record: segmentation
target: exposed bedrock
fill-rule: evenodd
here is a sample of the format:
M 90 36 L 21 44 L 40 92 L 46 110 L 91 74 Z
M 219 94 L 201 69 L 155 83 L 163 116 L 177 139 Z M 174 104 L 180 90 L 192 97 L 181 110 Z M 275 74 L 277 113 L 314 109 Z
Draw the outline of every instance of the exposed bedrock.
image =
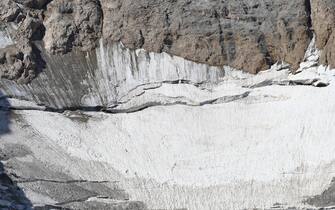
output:
M 48 51 L 54 53 L 66 53 L 70 51 L 75 47 L 77 47 L 84 51 L 91 50 L 95 48 L 98 40 L 101 35 L 102 19 L 102 12 L 99 0 L 53 0 L 48 6 L 44 23 L 46 28 L 46 34 L 44 38 L 45 45 Z
M 131 0 L 101 0 L 104 17 L 103 37 L 111 41 L 120 41 L 130 48 L 143 48 L 149 51 L 158 52 L 165 52 L 176 55 L 195 61 L 217 66 L 228 65 L 238 69 L 243 69 L 252 73 L 267 69 L 277 61 L 283 60 L 290 63 L 296 70 L 303 57 L 310 39 L 309 26 L 309 14 L 307 0 L 290 0 L 274 1 L 270 0 L 234 1 L 219 1 L 215 0 L 205 1 L 196 0 L 192 1 L 188 0 L 177 1 L 173 0 L 140 0 L 135 2 Z
M 121 42 L 130 49 L 137 49 L 142 48 L 150 52 L 160 53 L 164 52 L 197 62 L 213 66 L 228 66 L 254 73 L 265 70 L 278 61 L 284 61 L 292 65 L 292 70 L 297 69 L 304 56 L 305 51 L 310 41 L 310 8 L 309 1 L 301 0 L 289 0 L 273 1 L 269 0 L 237 1 L 224 1 L 212 0 L 208 1 L 190 0 L 177 1 L 173 0 L 140 0 L 135 2 L 131 0 L 87 0 L 83 1 L 75 0 L 68 1 L 60 0 L 7 0 L 0 2 L 3 9 L 0 13 L 2 23 L 12 28 L 12 35 L 19 53 L 23 53 L 22 46 L 28 46 L 33 48 L 33 41 L 44 41 L 48 54 L 63 54 L 78 49 L 85 52 L 97 48 L 100 37 L 109 42 Z M 9 75 L 19 75 L 11 79 L 26 83 L 32 80 L 40 71 L 35 66 L 37 62 L 36 56 L 33 51 L 25 54 L 31 61 L 32 65 L 23 65 L 20 75 L 17 69 L 11 70 L 5 63 L 4 68 L 14 72 Z M 6 75 L 1 77 L 10 78 Z M 21 58 L 21 62 L 25 63 Z
M 331 67 L 335 67 L 335 51 L 334 47 L 335 43 L 335 2 L 331 0 L 312 0 L 312 14 L 313 28 L 315 31 L 317 39 L 317 46 L 319 49 L 323 49 L 320 62 L 323 64 L 330 65 Z
M 333 51 L 335 19 L 335 3 L 330 0 L 302 0 L 262 1 L 258 0 L 248 1 L 219 1 L 215 0 L 207 1 L 184 0 L 180 1 L 168 0 L 140 0 L 135 3 L 131 0 L 122 1 L 118 0 L 87 0 L 83 1 L 75 0 L 68 1 L 60 0 L 5 0 L 0 2 L 1 7 L 0 16 L 1 26 L 9 29 L 10 35 L 13 40 L 13 48 L 17 50 L 6 57 L 15 57 L 15 61 L 9 62 L 7 58 L 2 64 L 1 77 L 24 83 L 29 82 L 39 74 L 38 55 L 33 49 L 33 42 L 43 40 L 48 53 L 53 54 L 64 54 L 76 49 L 86 52 L 96 48 L 101 37 L 109 43 L 121 41 L 127 48 L 134 49 L 142 48 L 150 52 L 164 52 L 182 57 L 189 60 L 214 66 L 221 66 L 226 65 L 253 73 L 267 69 L 278 61 L 284 61 L 292 65 L 292 70 L 297 69 L 304 56 L 305 51 L 311 38 L 311 30 L 314 30 L 317 38 L 317 48 L 323 49 L 320 63 L 334 67 Z M 12 62 L 17 63 L 14 68 Z
M 44 37 L 45 28 L 43 24 L 43 11 L 35 9 L 27 8 L 22 5 L 10 0 L 5 0 L 0 2 L 1 9 L 0 14 L 1 39 L 0 60 L 0 78 L 4 78 L 13 80 L 19 83 L 28 83 L 36 76 L 41 69 L 39 65 L 40 61 L 39 53 L 35 49 L 33 42 Z M 32 4 L 28 4 L 28 1 L 17 1 L 27 6 L 35 6 Z M 37 7 L 37 2 L 43 3 L 39 1 L 29 1 L 31 2 L 35 2 Z

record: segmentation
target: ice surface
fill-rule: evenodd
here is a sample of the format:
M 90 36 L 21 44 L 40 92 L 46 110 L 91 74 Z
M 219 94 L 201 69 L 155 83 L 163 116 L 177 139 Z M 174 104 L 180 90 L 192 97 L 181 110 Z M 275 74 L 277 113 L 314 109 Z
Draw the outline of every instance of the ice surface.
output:
M 198 106 L 179 105 L 169 106 L 156 106 L 130 114 L 85 113 L 85 121 L 79 120 L 69 117 L 69 113 L 61 114 L 33 111 L 20 111 L 19 113 L 28 125 L 51 144 L 61 148 L 64 153 L 84 161 L 94 161 L 108 164 L 131 181 L 126 182 L 123 187 L 131 195 L 132 199 L 144 201 L 152 208 L 162 208 L 217 209 L 223 205 L 227 209 L 240 209 L 252 206 L 268 207 L 277 202 L 298 206 L 304 206 L 301 202 L 305 197 L 317 194 L 327 187 L 334 174 L 335 165 L 333 156 L 335 149 L 333 142 L 335 131 L 333 127 L 335 121 L 334 110 L 335 96 L 333 76 L 329 75 L 329 86 L 321 88 L 310 86 L 271 85 L 249 88 L 251 77 L 244 80 L 232 79 L 224 81 L 210 90 L 190 84 L 163 84 L 154 89 L 144 90 L 150 101 L 158 94 L 162 97 L 171 98 L 181 97 L 198 101 L 250 91 L 248 96 L 231 102 Z M 256 85 L 261 81 L 288 80 L 280 73 L 269 71 L 252 78 Z M 92 172 L 82 171 L 81 176 L 94 179 Z M 103 176 L 104 172 L 98 176 Z
M 12 133 L 0 137 L 4 142 L 18 142 L 29 147 L 33 155 L 48 165 L 63 168 L 65 172 L 83 179 L 93 180 L 110 179 L 116 171 L 121 185 L 130 195 L 132 200 L 144 201 L 150 209 L 240 209 L 253 207 L 262 208 L 269 208 L 276 202 L 298 207 L 305 206 L 302 202 L 306 197 L 321 193 L 335 175 L 334 143 L 335 131 L 335 91 L 334 71 L 324 66 L 317 66 L 318 52 L 312 43 L 299 70 L 296 74 L 291 73 L 287 64 L 278 63 L 268 70 L 256 75 L 252 75 L 226 67 L 221 69 L 194 63 L 165 54 L 147 53 L 141 50 L 131 52 L 119 45 L 101 47 L 97 52 L 98 70 L 80 82 L 91 85 L 91 96 L 86 98 L 85 105 L 109 101 L 110 103 L 119 102 L 109 107 L 110 111 L 129 112 L 133 113 L 112 114 L 99 112 L 66 111 L 64 114 L 41 111 L 41 107 L 30 103 L 17 100 L 9 100 L 13 107 L 36 109 L 36 111 L 28 110 L 14 111 L 25 125 L 29 125 L 29 130 L 25 134 L 20 123 L 13 122 L 11 126 Z M 12 91 L 22 95 L 21 87 L 12 87 Z M 65 96 L 60 90 L 57 94 L 49 94 L 50 97 Z M 44 90 L 53 93 L 52 85 Z M 97 94 L 107 97 L 102 100 Z M 55 103 L 61 104 L 64 97 Z M 49 76 L 45 73 L 41 78 Z
M 3 48 L 9 45 L 13 44 L 13 42 L 9 35 L 8 34 L 5 30 L 3 31 L 0 30 L 0 48 Z

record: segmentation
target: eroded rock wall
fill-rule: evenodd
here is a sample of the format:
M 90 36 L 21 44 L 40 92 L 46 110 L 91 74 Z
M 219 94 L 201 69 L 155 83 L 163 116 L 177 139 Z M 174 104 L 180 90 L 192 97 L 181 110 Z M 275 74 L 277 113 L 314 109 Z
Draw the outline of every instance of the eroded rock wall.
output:
M 35 51 L 33 42 L 43 38 L 45 30 L 43 23 L 43 10 L 37 9 L 35 7 L 39 8 L 37 2 L 42 5 L 42 1 L 19 1 L 5 0 L 0 2 L 1 11 L 0 14 L 0 22 L 1 28 L 5 28 L 9 32 L 10 36 L 13 40 L 12 44 L 0 49 L 0 78 L 3 78 L 15 81 L 19 83 L 27 83 L 36 77 L 37 73 L 41 69 L 39 65 L 39 54 Z
M 218 1 L 214 0 L 206 1 L 196 0 L 192 1 L 186 0 L 179 1 L 171 0 L 140 0 L 135 3 L 131 0 L 101 0 L 104 13 L 104 20 L 103 35 L 106 40 L 115 41 L 122 41 L 128 48 L 143 48 L 149 51 L 171 53 L 195 61 L 218 66 L 227 65 L 254 73 L 267 69 L 278 60 L 283 60 L 289 63 L 296 69 L 303 58 L 310 39 L 309 30 L 308 6 L 304 0 L 261 1 L 257 0 L 249 1 Z
M 93 50 L 96 46 L 97 40 L 100 38 L 101 34 L 100 35 L 102 24 L 102 12 L 99 0 L 70 0 L 72 1 L 64 0 L 53 0 L 48 6 L 44 23 L 46 28 L 46 34 L 44 38 L 45 45 L 48 51 L 52 53 L 66 53 L 72 51 L 73 47 L 77 47 L 84 51 Z
M 95 49 L 100 38 L 110 42 L 121 42 L 127 47 L 133 49 L 143 48 L 148 51 L 159 53 L 164 52 L 175 55 L 200 63 L 216 66 L 226 65 L 253 73 L 267 69 L 277 61 L 285 61 L 292 65 L 292 70 L 297 69 L 299 64 L 302 60 L 310 40 L 310 32 L 309 5 L 306 0 L 256 1 L 221 1 L 213 0 L 209 1 L 189 0 L 176 1 L 172 0 L 141 0 L 137 1 L 129 0 L 122 1 L 118 0 L 87 0 L 83 1 L 75 0 L 68 1 L 60 0 L 6 0 L 1 2 L 3 9 L 0 13 L 0 18 L 3 25 L 10 26 L 15 43 L 13 47 L 17 51 L 5 56 L 15 59 L 4 59 L 1 77 L 17 81 L 23 83 L 27 83 L 37 76 L 40 71 L 38 52 L 34 51 L 34 42 L 43 40 L 48 53 L 53 54 L 63 54 L 71 52 L 75 48 L 85 52 Z M 16 64 L 14 69 L 12 63 Z
M 335 53 L 334 49 L 335 41 L 335 2 L 331 0 L 312 0 L 312 14 L 313 28 L 315 32 L 316 36 L 317 46 L 319 49 L 323 49 L 320 61 L 322 64 L 329 65 L 332 67 L 335 67 Z

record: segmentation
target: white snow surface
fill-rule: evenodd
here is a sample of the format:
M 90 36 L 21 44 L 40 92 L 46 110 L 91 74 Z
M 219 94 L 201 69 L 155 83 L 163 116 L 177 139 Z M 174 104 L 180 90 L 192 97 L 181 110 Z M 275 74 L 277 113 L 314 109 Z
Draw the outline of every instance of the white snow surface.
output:
M 283 173 L 294 173 L 300 166 L 304 165 L 304 175 L 312 172 L 323 163 L 328 163 L 332 161 L 335 148 L 332 144 L 335 132 L 331 125 L 335 122 L 335 118 L 331 115 L 335 108 L 335 93 L 333 84 L 326 88 L 319 88 L 296 86 L 268 86 L 254 90 L 248 98 L 225 104 L 209 105 L 200 107 L 174 106 L 167 107 L 161 106 L 151 108 L 136 113 L 115 115 L 87 113 L 93 117 L 84 125 L 58 114 L 43 114 L 47 117 L 42 120 L 40 112 L 26 112 L 28 123 L 45 136 L 61 145 L 71 154 L 86 160 L 94 160 L 111 163 L 122 172 L 131 171 L 125 175 L 133 176 L 135 173 L 141 177 L 152 178 L 160 182 L 170 182 L 180 184 L 208 186 L 218 184 L 229 183 L 235 180 L 250 180 L 269 181 L 280 178 Z M 205 91 L 195 90 L 191 85 L 176 85 L 170 88 L 166 85 L 162 89 L 154 90 L 167 95 L 186 95 L 193 98 L 202 97 Z M 45 128 L 46 123 L 52 125 Z
M 310 48 L 298 74 L 291 74 L 286 64 L 278 63 L 271 69 L 255 76 L 235 71 L 226 70 L 224 79 L 217 84 L 174 84 L 159 82 L 143 87 L 124 98 L 121 105 L 127 109 L 144 104 L 152 104 L 148 108 L 137 112 L 120 114 L 67 112 L 63 114 L 40 111 L 16 111 L 33 131 L 43 139 L 36 147 L 37 137 L 30 137 L 34 144 L 25 143 L 31 147 L 36 157 L 44 152 L 39 148 L 46 144 L 58 149 L 57 154 L 70 156 L 79 160 L 106 164 L 121 174 L 124 179 L 121 186 L 130 194 L 132 200 L 144 201 L 150 209 L 173 209 L 177 208 L 198 209 L 234 209 L 267 208 L 278 202 L 297 207 L 306 206 L 302 202 L 306 197 L 320 194 L 329 184 L 335 173 L 335 128 L 335 80 L 334 71 L 326 67 L 316 65 L 317 51 Z M 96 180 L 100 178 L 108 178 L 109 173 L 106 169 L 97 171 L 98 165 L 92 171 L 88 169 L 92 164 L 81 170 L 57 160 L 50 154 L 50 158 L 40 155 L 42 159 L 56 165 L 62 165 L 67 172 L 80 175 L 82 179 Z M 14 123 L 11 128 L 13 132 L 0 138 L 18 141 L 22 132 Z M 247 96 L 226 101 L 222 98 L 239 95 L 248 92 Z M 221 98 L 218 102 L 205 105 L 201 102 Z M 326 87 L 316 87 L 318 82 L 324 83 Z M 21 105 L 15 100 L 15 106 Z M 181 101 L 184 105 L 176 104 Z
M 196 87 L 190 84 L 165 84 L 155 89 L 146 90 L 151 100 L 158 94 L 168 97 L 182 97 L 198 100 L 250 91 L 249 96 L 232 102 L 198 106 L 179 105 L 169 106 L 155 106 L 135 113 L 127 114 L 83 113 L 88 117 L 87 123 L 70 117 L 71 113 L 61 114 L 36 111 L 19 111 L 25 121 L 36 131 L 71 156 L 87 161 L 96 161 L 108 164 L 127 178 L 136 180 L 135 188 L 126 183 L 124 187 L 134 200 L 144 200 L 151 208 L 169 208 L 210 209 L 221 209 L 221 204 L 227 209 L 240 209 L 252 206 L 261 207 L 268 207 L 277 202 L 300 205 L 305 196 L 311 196 L 323 192 L 334 175 L 335 131 L 332 127 L 335 123 L 335 86 L 333 72 L 327 69 L 321 73 L 312 68 L 309 73 L 316 77 L 321 74 L 328 75 L 329 86 L 321 88 L 306 86 L 271 85 L 254 88 L 245 87 L 251 80 L 258 84 L 261 80 L 286 81 L 289 76 L 288 72 L 270 70 L 255 77 L 242 79 L 229 79 L 212 88 Z M 218 197 L 222 191 L 235 196 Z M 203 201 L 204 193 L 208 191 L 209 200 Z

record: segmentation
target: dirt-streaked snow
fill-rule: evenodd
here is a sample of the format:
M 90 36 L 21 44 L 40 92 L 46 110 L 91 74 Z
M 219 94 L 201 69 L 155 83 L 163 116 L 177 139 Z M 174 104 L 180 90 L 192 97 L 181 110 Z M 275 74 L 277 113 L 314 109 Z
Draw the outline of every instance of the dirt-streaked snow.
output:
M 46 172 L 43 167 L 57 169 L 62 176 L 76 179 L 118 182 L 120 189 L 125 189 L 131 200 L 142 201 L 151 209 L 171 209 L 182 208 L 203 210 L 208 209 L 233 209 L 268 208 L 277 203 L 299 207 L 304 206 L 303 201 L 307 197 L 319 194 L 327 188 L 335 173 L 335 80 L 334 71 L 322 66 L 317 66 L 318 52 L 312 43 L 297 74 L 291 74 L 285 63 L 278 63 L 270 70 L 253 75 L 224 68 L 224 78 L 218 68 L 209 73 L 206 66 L 198 65 L 163 54 L 146 54 L 142 51 L 130 52 L 117 46 L 111 49 L 101 47 L 98 56 L 101 74 L 115 74 L 130 84 L 121 84 L 118 91 L 120 104 L 114 106 L 108 111 L 131 112 L 115 114 L 96 112 L 67 111 L 63 113 L 49 112 L 31 102 L 12 99 L 8 101 L 15 110 L 11 120 L 10 132 L 1 136 L 1 148 L 10 143 L 24 145 L 30 150 L 28 155 L 10 160 L 31 164 L 37 161 L 43 169 L 35 173 L 25 173 L 34 169 L 25 168 L 13 170 L 21 176 L 58 176 Z M 134 54 L 142 58 L 137 65 L 142 68 L 133 75 L 130 67 L 125 72 L 112 66 L 124 62 L 130 64 Z M 54 202 L 51 198 L 29 188 L 26 192 L 33 203 Z M 106 85 L 102 79 L 99 84 L 107 92 L 101 91 L 107 97 L 115 97 L 112 83 Z M 189 72 L 196 67 L 200 71 L 195 74 Z M 93 197 L 88 200 L 102 199 Z M 145 55 L 151 57 L 147 61 Z
M 232 102 L 198 106 L 177 105 L 173 106 L 155 106 L 135 113 L 125 114 L 85 113 L 84 120 L 78 115 L 52 113 L 37 111 L 20 111 L 19 113 L 31 128 L 60 148 L 68 155 L 87 161 L 94 161 L 106 163 L 127 178 L 134 180 L 135 187 L 126 182 L 124 187 L 135 200 L 142 200 L 153 208 L 173 208 L 206 209 L 213 204 L 212 209 L 222 209 L 257 207 L 268 207 L 277 202 L 299 205 L 305 196 L 311 196 L 319 193 L 325 189 L 334 175 L 335 164 L 334 160 L 335 146 L 333 142 L 335 135 L 335 86 L 332 76 L 328 76 L 330 83 L 328 87 L 320 88 L 305 86 L 273 85 L 250 89 L 249 96 Z M 230 79 L 210 90 L 198 88 L 187 84 L 165 84 L 156 89 L 150 89 L 148 94 L 153 92 L 170 97 L 182 96 L 195 99 L 247 89 L 242 87 L 240 79 L 235 81 Z M 265 78 L 278 78 L 271 70 Z M 94 178 L 91 173 L 87 173 L 87 179 Z M 225 196 L 219 196 L 224 191 Z M 81 176 L 86 176 L 84 171 Z M 254 82 L 258 82 L 254 76 Z M 207 200 L 203 201 L 205 195 Z

